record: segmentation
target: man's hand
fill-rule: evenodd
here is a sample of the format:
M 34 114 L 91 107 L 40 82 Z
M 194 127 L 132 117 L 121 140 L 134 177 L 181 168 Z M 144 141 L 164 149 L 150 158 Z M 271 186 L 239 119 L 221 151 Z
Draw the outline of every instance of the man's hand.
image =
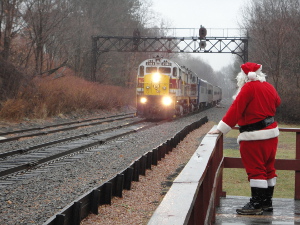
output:
M 209 134 L 220 134 L 221 132 L 221 131 L 217 129 L 209 132 L 207 133 Z

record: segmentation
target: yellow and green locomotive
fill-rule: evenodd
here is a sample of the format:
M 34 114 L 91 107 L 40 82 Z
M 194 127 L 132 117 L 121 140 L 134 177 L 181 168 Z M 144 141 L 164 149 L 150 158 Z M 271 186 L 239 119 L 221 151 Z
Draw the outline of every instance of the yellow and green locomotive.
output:
M 187 68 L 176 63 L 176 62 L 157 56 L 151 59 L 147 59 L 140 64 L 138 69 L 137 84 L 137 115 L 149 119 L 163 119 L 170 118 L 188 113 L 210 104 L 214 104 L 213 99 L 213 92 L 209 90 L 212 85 L 207 82 L 200 79 L 197 75 Z M 221 101 L 221 97 L 215 101 Z

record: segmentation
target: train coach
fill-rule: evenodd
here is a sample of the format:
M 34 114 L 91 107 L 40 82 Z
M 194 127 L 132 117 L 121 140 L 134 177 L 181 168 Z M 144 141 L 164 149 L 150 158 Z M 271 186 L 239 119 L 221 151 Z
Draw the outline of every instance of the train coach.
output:
M 219 103 L 222 98 L 222 88 L 215 86 L 200 78 L 190 70 L 184 66 L 181 66 L 173 61 L 158 56 L 151 59 L 144 60 L 138 67 L 136 95 L 137 95 L 137 116 L 138 116 L 150 119 L 166 119 L 186 114 L 208 106 L 212 106 Z

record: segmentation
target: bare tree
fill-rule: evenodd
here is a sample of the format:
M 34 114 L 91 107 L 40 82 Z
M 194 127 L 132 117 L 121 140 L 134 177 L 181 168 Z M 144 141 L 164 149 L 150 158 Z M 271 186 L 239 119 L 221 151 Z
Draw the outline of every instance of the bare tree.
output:
M 151 22 L 154 14 L 149 11 L 151 4 L 151 0 L 99 0 L 95 1 L 85 0 L 2 0 L 0 8 L 0 40 L 4 40 L 4 35 L 6 39 L 5 46 L 3 41 L 0 42 L 1 52 L 3 56 L 7 56 L 9 48 L 14 53 L 13 62 L 37 74 L 41 74 L 50 73 L 61 66 L 66 65 L 74 70 L 77 75 L 88 79 L 90 75 L 91 61 L 91 37 L 94 35 L 118 35 L 131 36 L 134 29 L 138 28 L 142 35 L 149 36 L 149 30 L 144 27 Z M 132 78 L 124 79 L 124 73 L 126 77 L 133 75 L 128 69 L 124 69 L 123 65 L 135 67 L 144 57 L 144 55 L 137 55 L 131 58 L 131 54 L 124 53 L 120 54 L 110 53 L 98 56 L 100 63 L 98 64 L 96 81 L 101 82 L 115 82 L 120 84 L 120 80 L 127 82 Z M 18 32 L 12 29 L 11 23 L 17 24 Z M 10 45 L 15 37 L 19 37 L 15 41 L 15 46 Z M 11 14 L 6 14 L 10 10 L 6 10 L 10 7 Z M 14 37 L 10 34 L 16 34 Z
M 275 86 L 282 98 L 282 105 L 280 109 L 281 115 L 283 115 L 287 112 L 290 117 L 289 120 L 299 120 L 299 116 L 292 112 L 300 111 L 300 100 L 298 96 L 300 95 L 300 89 L 299 82 L 300 76 L 299 72 L 300 68 L 300 56 L 299 52 L 300 48 L 298 44 L 300 40 L 300 4 L 299 0 L 257 0 L 245 8 L 244 16 L 244 27 L 248 30 L 250 38 L 249 47 L 249 55 L 250 61 L 254 61 L 263 65 L 263 70 L 268 76 L 268 80 Z M 281 117 L 287 119 L 283 116 Z
M 7 61 L 10 55 L 10 51 L 13 38 L 18 34 L 21 25 L 19 23 L 18 25 L 19 15 L 19 10 L 20 4 L 23 2 L 20 0 L 1 0 L 0 7 L 0 46 L 2 46 L 1 56 Z
M 271 78 L 274 85 L 277 89 L 280 89 L 280 83 L 283 78 L 285 73 L 290 65 L 284 63 L 290 60 L 293 54 L 291 51 L 295 42 L 293 40 L 296 36 L 292 35 L 292 31 L 295 27 L 291 25 L 292 18 L 290 14 L 291 7 L 291 3 L 299 2 L 296 0 L 260 0 L 258 1 L 253 1 L 251 5 L 246 8 L 244 15 L 245 15 L 244 26 L 248 31 L 250 36 L 249 51 L 250 55 L 249 58 L 258 62 L 264 65 L 264 70 L 268 72 L 269 77 Z
M 42 74 L 44 69 L 44 56 L 47 49 L 52 43 L 54 37 L 57 32 L 61 32 L 60 27 L 63 20 L 67 18 L 69 10 L 67 1 L 59 0 L 25 0 L 25 6 L 24 15 L 23 17 L 27 24 L 28 38 L 32 41 L 31 45 L 34 46 L 35 64 L 35 70 L 37 74 Z

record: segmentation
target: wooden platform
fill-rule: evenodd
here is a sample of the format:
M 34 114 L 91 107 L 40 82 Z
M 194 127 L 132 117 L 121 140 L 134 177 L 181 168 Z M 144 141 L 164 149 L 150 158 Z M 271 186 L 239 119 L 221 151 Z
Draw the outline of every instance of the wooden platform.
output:
M 262 225 L 266 224 L 285 225 L 300 225 L 300 200 L 289 199 L 273 198 L 273 204 L 274 212 L 266 212 L 262 215 L 256 216 L 250 216 L 238 215 L 235 210 L 245 205 L 249 201 L 249 197 L 228 196 L 225 198 L 221 198 L 220 206 L 216 210 L 216 225 Z

